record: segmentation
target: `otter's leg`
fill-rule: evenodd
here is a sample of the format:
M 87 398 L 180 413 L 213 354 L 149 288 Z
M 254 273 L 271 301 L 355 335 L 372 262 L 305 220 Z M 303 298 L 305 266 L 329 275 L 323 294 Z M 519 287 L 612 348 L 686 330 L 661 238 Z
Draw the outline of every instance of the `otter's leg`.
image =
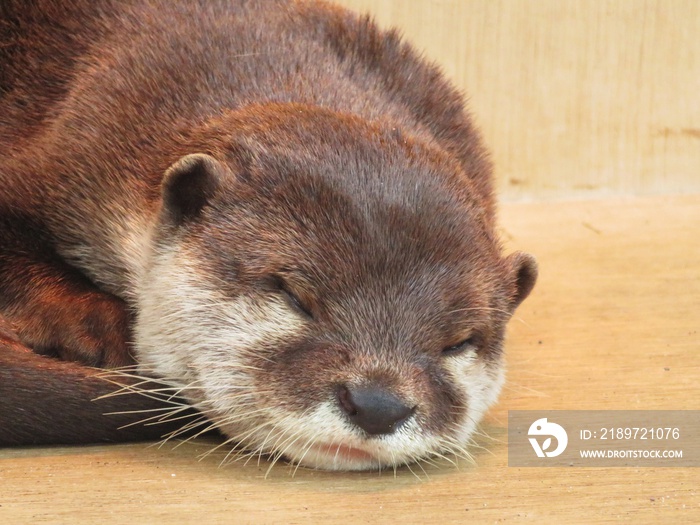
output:
M 200 416 L 180 400 L 157 393 L 163 391 L 163 384 L 129 376 L 113 376 L 120 386 L 101 376 L 99 371 L 76 363 L 66 362 L 38 355 L 22 344 L 7 322 L 0 315 L 0 446 L 115 442 L 159 439 L 179 429 Z M 155 395 L 142 395 L 135 393 L 156 390 Z M 136 385 L 135 391 L 129 389 L 129 385 Z M 119 390 L 122 395 L 111 395 Z M 142 424 L 146 419 L 150 424 Z
M 97 367 L 115 367 L 135 364 L 129 350 L 130 330 L 130 314 L 126 304 L 118 298 L 100 290 L 77 270 L 64 262 L 38 230 L 27 225 L 0 219 L 0 315 L 4 316 L 23 344 L 33 349 L 36 353 Z

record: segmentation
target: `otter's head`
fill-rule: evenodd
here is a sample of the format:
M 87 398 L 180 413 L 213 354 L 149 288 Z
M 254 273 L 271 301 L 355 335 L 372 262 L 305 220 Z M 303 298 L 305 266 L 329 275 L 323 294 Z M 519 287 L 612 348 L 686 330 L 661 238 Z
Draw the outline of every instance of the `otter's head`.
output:
M 255 107 L 223 119 L 212 127 L 223 140 L 203 154 L 187 155 L 166 171 L 151 263 L 140 290 L 137 342 L 138 359 L 142 366 L 182 387 L 182 394 L 225 434 L 249 451 L 281 456 L 308 466 L 331 469 L 367 469 L 406 463 L 435 454 L 462 450 L 487 407 L 496 400 L 503 381 L 503 341 L 506 322 L 536 282 L 535 260 L 523 253 L 502 258 L 488 204 L 470 182 L 489 173 L 466 173 L 449 154 L 429 142 L 405 136 L 389 125 L 370 124 L 357 118 L 302 106 Z

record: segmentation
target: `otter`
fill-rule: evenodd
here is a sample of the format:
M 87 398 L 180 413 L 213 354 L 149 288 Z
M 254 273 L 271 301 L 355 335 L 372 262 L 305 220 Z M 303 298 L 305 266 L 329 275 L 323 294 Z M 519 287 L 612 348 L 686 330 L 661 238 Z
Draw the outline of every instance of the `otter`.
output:
M 504 379 L 503 341 L 507 322 L 534 286 L 538 269 L 533 256 L 518 252 L 505 257 L 497 234 L 491 162 L 459 92 L 394 31 L 379 30 L 372 20 L 320 1 L 216 0 L 200 3 L 159 0 L 6 0 L 0 9 L 0 322 L 0 445 L 130 440 L 215 429 L 244 454 L 264 455 L 313 468 L 355 470 L 391 467 L 453 452 L 462 454 L 482 415 L 497 398 Z

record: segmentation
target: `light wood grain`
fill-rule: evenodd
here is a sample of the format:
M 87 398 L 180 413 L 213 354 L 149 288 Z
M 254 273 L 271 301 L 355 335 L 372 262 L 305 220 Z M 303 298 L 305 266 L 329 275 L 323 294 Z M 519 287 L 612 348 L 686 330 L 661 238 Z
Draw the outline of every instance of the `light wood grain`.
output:
M 396 472 L 348 474 L 316 472 L 277 464 L 266 477 L 267 463 L 219 467 L 222 453 L 197 461 L 197 456 L 213 447 L 210 442 L 160 449 L 140 444 L 124 446 L 0 450 L 0 523 L 346 523 L 454 523 L 467 522 L 610 523 L 622 520 L 640 523 L 700 523 L 700 470 L 689 468 L 512 468 L 507 466 L 507 409 L 700 409 L 700 196 L 681 197 L 536 204 L 511 204 L 503 207 L 502 222 L 509 249 L 526 249 L 536 254 L 541 264 L 541 280 L 512 323 L 508 343 L 509 379 L 501 401 L 485 420 L 481 448 L 473 448 L 476 465 L 407 467 Z
M 371 12 L 383 27 L 398 26 L 409 40 L 444 67 L 445 72 L 470 96 L 473 113 L 494 153 L 500 189 L 508 200 L 638 194 L 700 192 L 700 37 L 700 1 L 689 0 L 339 0 L 341 4 L 362 12 Z

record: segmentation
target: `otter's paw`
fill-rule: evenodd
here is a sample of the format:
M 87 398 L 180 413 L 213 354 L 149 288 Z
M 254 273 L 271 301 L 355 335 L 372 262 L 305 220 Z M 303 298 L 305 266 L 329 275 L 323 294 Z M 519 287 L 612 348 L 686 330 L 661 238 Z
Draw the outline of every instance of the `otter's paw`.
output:
M 130 353 L 130 314 L 124 302 L 110 295 L 101 292 L 91 291 L 71 298 L 61 297 L 41 296 L 11 317 L 12 324 L 23 343 L 38 353 L 80 363 L 89 366 L 109 368 L 134 364 L 134 360 Z

